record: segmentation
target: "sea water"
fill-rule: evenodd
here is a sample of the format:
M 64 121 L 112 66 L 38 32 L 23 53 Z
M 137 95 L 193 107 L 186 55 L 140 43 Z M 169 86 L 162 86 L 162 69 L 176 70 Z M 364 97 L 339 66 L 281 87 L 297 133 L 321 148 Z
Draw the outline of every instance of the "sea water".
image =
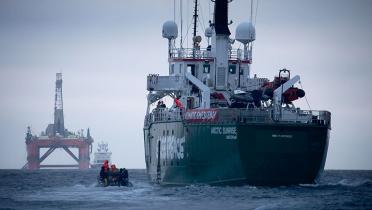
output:
M 273 187 L 235 186 L 219 186 L 195 185 L 172 187 L 165 187 L 150 183 L 147 178 L 145 170 L 129 170 L 130 181 L 133 183 L 133 187 L 97 187 L 98 170 L 39 170 L 35 171 L 17 170 L 0 170 L 0 209 L 105 209 L 109 210 L 118 209 L 160 209 L 164 210 L 179 209 L 309 209 L 372 209 L 372 171 L 325 171 L 318 184 L 310 185 L 306 184 L 289 186 Z

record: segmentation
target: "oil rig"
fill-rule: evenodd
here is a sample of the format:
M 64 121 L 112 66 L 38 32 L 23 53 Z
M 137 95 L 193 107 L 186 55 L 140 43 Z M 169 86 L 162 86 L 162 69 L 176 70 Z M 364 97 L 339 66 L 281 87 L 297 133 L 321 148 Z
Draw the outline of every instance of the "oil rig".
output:
M 38 136 L 32 134 L 30 126 L 28 125 L 25 139 L 27 150 L 27 162 L 22 169 L 29 169 L 33 170 L 43 168 L 56 168 L 60 167 L 67 168 L 71 168 L 88 169 L 90 164 L 90 154 L 92 151 L 93 138 L 91 137 L 89 128 L 88 127 L 86 137 L 82 129 L 77 135 L 67 130 L 64 125 L 63 103 L 62 90 L 62 73 L 56 73 L 55 93 L 54 116 L 54 123 L 48 125 L 45 131 Z M 78 164 L 65 164 L 43 165 L 41 164 L 44 160 L 58 148 L 65 150 Z M 78 158 L 70 149 L 72 148 L 78 148 Z M 41 157 L 40 155 L 40 149 L 48 149 Z

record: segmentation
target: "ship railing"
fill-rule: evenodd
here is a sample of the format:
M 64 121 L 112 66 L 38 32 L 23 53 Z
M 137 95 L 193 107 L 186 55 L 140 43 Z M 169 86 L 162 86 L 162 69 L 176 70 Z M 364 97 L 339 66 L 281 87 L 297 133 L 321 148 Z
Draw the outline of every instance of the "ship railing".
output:
M 231 123 L 239 122 L 242 123 L 251 122 L 258 123 L 262 123 L 273 122 L 272 120 L 270 111 L 266 109 L 255 108 L 252 108 L 248 109 L 219 109 L 218 112 L 218 118 L 220 122 Z
M 244 123 L 247 122 L 262 123 L 266 123 L 273 122 L 270 110 L 266 109 L 255 108 L 252 108 L 248 109 L 241 109 L 239 113 L 239 121 Z
M 201 48 L 197 49 L 191 48 L 172 48 L 170 54 L 171 58 L 176 59 L 213 59 L 213 56 L 210 48 Z M 245 60 L 243 55 L 243 51 L 240 49 L 233 49 L 229 50 L 229 59 L 234 60 Z
M 274 118 L 274 114 L 272 109 L 258 108 L 252 108 L 250 109 L 223 109 L 219 110 L 218 114 L 219 116 L 219 120 L 225 122 L 238 122 L 245 123 L 249 122 L 256 123 L 266 123 L 275 122 Z M 285 115 L 283 115 L 279 122 L 286 122 L 307 124 L 330 125 L 331 121 L 331 113 L 327 111 L 309 110 L 291 109 L 287 111 Z
M 310 115 L 312 116 L 311 123 L 315 124 L 326 125 L 328 125 L 330 128 L 331 126 L 331 113 L 329 111 L 317 110 L 302 110 L 306 113 L 312 114 Z
M 273 109 L 268 109 L 254 108 L 252 109 L 220 109 L 218 112 L 218 116 L 220 122 L 233 123 L 237 122 L 244 123 L 252 122 L 253 123 L 270 123 L 275 122 L 273 115 Z M 278 121 L 281 122 L 286 122 L 306 124 L 328 125 L 330 128 L 331 124 L 331 113 L 327 111 L 309 110 L 291 109 L 292 115 L 287 115 Z M 181 121 L 182 119 L 183 113 L 182 109 L 176 108 L 156 108 L 150 113 L 145 117 L 145 125 L 149 125 L 154 122 Z
M 300 110 L 298 107 L 297 109 L 293 109 L 285 110 L 280 120 L 280 122 L 292 122 L 308 124 L 326 125 L 330 126 L 331 124 L 331 113 L 327 111 L 313 110 Z
M 147 90 L 152 91 L 174 91 L 181 90 L 183 87 L 184 77 L 178 76 L 160 76 L 156 74 L 151 74 L 147 76 Z
M 205 48 L 196 49 L 192 48 L 175 48 L 171 50 L 171 58 L 180 59 L 190 58 L 205 59 L 212 59 L 212 54 L 210 50 Z
M 151 123 L 158 122 L 174 121 L 178 121 L 182 120 L 182 110 L 178 108 L 155 108 L 154 110 L 145 117 L 145 125 L 150 125 Z

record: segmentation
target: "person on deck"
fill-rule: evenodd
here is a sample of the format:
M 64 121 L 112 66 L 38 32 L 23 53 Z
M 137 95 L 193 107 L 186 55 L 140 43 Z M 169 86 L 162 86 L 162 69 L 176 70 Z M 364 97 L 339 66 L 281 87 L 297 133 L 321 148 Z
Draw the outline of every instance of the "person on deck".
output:
M 120 170 L 119 183 L 119 187 L 120 185 L 124 186 L 128 186 L 128 173 L 127 169 L 123 168 L 121 168 Z
M 166 106 L 162 100 L 161 103 L 160 107 L 162 108 L 166 108 Z
M 158 101 L 156 107 L 157 109 L 161 108 L 161 101 Z
M 177 107 L 181 109 L 183 109 L 184 108 L 181 102 L 180 101 L 180 97 L 176 97 L 174 100 L 174 102 L 176 106 Z
M 100 175 L 101 180 L 104 185 L 104 186 L 108 186 L 109 184 L 109 167 L 108 160 L 105 160 L 104 163 L 101 168 Z
M 125 167 L 124 170 L 124 178 L 128 183 L 129 178 L 129 174 L 127 169 Z
M 111 180 L 113 183 L 117 183 L 119 179 L 119 173 L 118 169 L 117 169 L 115 164 L 112 164 L 111 167 Z
M 109 165 L 108 160 L 104 160 L 103 166 L 106 172 L 108 172 L 109 168 Z

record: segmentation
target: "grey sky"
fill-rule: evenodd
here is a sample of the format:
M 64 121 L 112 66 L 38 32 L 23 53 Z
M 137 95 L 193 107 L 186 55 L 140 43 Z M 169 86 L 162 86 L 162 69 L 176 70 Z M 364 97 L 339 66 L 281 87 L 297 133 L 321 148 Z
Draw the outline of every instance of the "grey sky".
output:
M 64 81 L 63 86 L 64 94 L 65 124 L 68 129 L 73 131 L 89 127 L 96 142 L 102 140 L 108 142 L 113 154 L 113 160 L 117 165 L 133 168 L 145 168 L 144 159 L 142 128 L 146 102 L 146 75 L 150 73 L 167 74 L 167 41 L 161 37 L 161 27 L 164 21 L 173 19 L 173 0 L 99 1 L 94 0 L 78 1 L 73 0 L 59 1 L 33 0 L 29 1 L 12 0 L 6 1 L 0 0 L 0 168 L 21 168 L 26 160 L 24 136 L 27 125 L 31 125 L 33 132 L 38 133 L 45 129 L 48 123 L 52 122 L 55 72 L 62 71 Z M 285 67 L 300 75 L 312 109 L 326 109 L 332 112 L 332 131 L 326 168 L 336 169 L 372 169 L 372 114 L 370 110 L 372 101 L 370 79 L 372 75 L 372 2 L 367 0 L 327 0 L 312 1 L 284 0 L 278 1 L 260 0 L 259 4 L 256 29 L 257 37 L 254 46 L 252 73 L 271 78 L 276 74 L 278 69 Z M 235 0 L 230 5 L 230 18 L 235 22 L 229 27 L 233 34 L 238 23 L 249 19 L 249 0 Z M 72 162 L 62 151 L 57 151 L 47 163 Z M 184 0 L 185 26 L 192 16 L 191 10 L 192 0 Z M 201 18 L 207 26 L 209 2 L 205 0 L 202 5 L 203 14 Z M 308 108 L 303 99 L 297 104 L 304 108 Z M 203 26 L 199 26 L 199 31 L 203 32 Z

